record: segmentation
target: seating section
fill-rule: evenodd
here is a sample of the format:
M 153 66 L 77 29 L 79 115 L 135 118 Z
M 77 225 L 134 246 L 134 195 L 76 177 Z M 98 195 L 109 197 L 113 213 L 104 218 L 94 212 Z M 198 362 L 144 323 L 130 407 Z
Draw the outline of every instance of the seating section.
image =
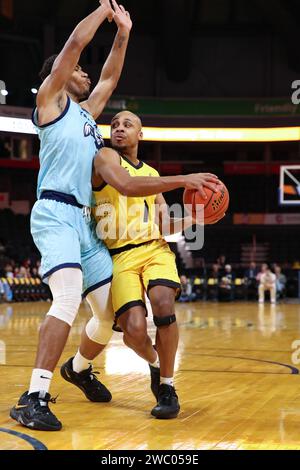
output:
M 22 302 L 31 301 L 40 301 L 38 300 L 46 301 L 52 298 L 51 293 L 49 287 L 45 284 L 38 278 L 8 278 L 2 277 L 0 280 L 1 288 L 6 296 L 5 300 L 8 301 Z
M 209 264 L 215 262 L 219 255 L 225 254 L 228 262 L 233 265 L 239 265 L 246 266 L 250 260 L 243 256 L 246 248 L 250 251 L 249 256 L 258 262 L 277 263 L 287 267 L 292 266 L 295 261 L 300 261 L 300 226 L 282 226 L 278 225 L 266 226 L 236 226 L 219 224 L 221 225 L 206 226 L 204 237 L 204 245 L 201 251 L 192 251 L 193 258 L 204 258 L 205 262 Z M 265 254 L 265 259 L 261 258 L 262 250 Z
M 252 280 L 247 280 L 244 276 L 244 271 L 240 268 L 234 272 L 234 279 L 231 284 L 230 289 L 224 287 L 221 274 L 217 277 L 213 277 L 209 270 L 202 270 L 201 275 L 197 269 L 192 269 L 181 271 L 185 275 L 181 276 L 182 289 L 182 293 L 188 290 L 190 295 L 182 295 L 179 301 L 186 302 L 199 300 L 212 301 L 233 301 L 237 300 L 244 301 L 258 300 L 258 281 Z M 297 298 L 299 294 L 298 288 L 299 278 L 299 270 L 288 269 L 283 271 L 287 280 L 284 291 L 277 296 L 277 300 L 289 298 Z M 185 289 L 187 284 L 189 285 L 189 289 Z M 182 278 L 185 278 L 184 284 Z
M 216 287 L 210 280 L 209 271 L 220 255 L 225 255 L 226 263 L 230 263 L 235 272 L 237 278 L 242 280 L 236 287 L 236 291 L 241 298 L 246 298 L 243 282 L 243 274 L 251 259 L 257 261 L 258 266 L 263 262 L 280 264 L 285 274 L 289 273 L 287 289 L 287 296 L 297 296 L 298 276 L 297 266 L 300 266 L 300 226 L 235 226 L 230 223 L 230 215 L 224 220 L 218 224 L 205 227 L 204 245 L 201 250 L 192 251 L 193 268 L 188 268 L 182 260 L 176 243 L 170 243 L 171 247 L 176 255 L 178 269 L 180 273 L 184 273 L 191 277 L 199 276 L 202 280 L 201 284 L 204 298 L 210 298 L 210 286 Z M 6 276 L 4 267 L 8 263 L 18 267 L 24 266 L 24 261 L 29 262 L 28 269 L 32 270 L 39 260 L 40 256 L 33 242 L 30 232 L 30 216 L 16 215 L 10 209 L 0 210 L 0 280 Z M 21 275 L 16 275 L 9 287 L 15 300 L 29 300 L 46 299 L 50 297 L 48 288 L 33 276 L 32 281 L 29 274 L 22 279 Z

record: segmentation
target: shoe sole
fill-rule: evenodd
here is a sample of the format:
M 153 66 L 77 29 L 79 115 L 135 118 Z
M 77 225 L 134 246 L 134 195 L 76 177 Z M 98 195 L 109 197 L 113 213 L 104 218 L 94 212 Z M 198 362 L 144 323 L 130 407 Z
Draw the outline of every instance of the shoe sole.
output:
M 62 426 L 62 425 L 58 426 L 54 426 L 46 425 L 42 422 L 38 421 L 29 420 L 23 416 L 21 412 L 19 412 L 14 408 L 13 407 L 10 411 L 10 417 L 22 425 L 30 429 L 45 431 L 57 431 L 61 430 Z
M 89 397 L 86 393 L 83 387 L 73 382 L 67 374 L 66 374 L 64 366 L 62 366 L 60 370 L 61 376 L 68 382 L 74 385 L 80 389 L 84 394 L 88 400 L 92 402 L 96 402 L 101 403 L 99 402 L 105 403 L 109 402 L 112 400 L 112 396 L 106 398 L 105 396 L 103 399 L 96 400 Z

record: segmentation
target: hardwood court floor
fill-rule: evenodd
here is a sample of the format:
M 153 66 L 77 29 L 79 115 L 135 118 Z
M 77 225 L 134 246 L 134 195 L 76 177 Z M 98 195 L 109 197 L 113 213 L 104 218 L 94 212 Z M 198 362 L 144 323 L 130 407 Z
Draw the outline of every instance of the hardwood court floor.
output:
M 0 449 L 30 449 L 45 446 L 49 449 L 136 450 L 175 449 L 300 449 L 300 387 L 299 366 L 292 362 L 292 342 L 300 339 L 300 304 L 258 305 L 254 303 L 239 303 L 223 304 L 209 303 L 177 304 L 176 310 L 181 334 L 177 362 L 176 387 L 180 398 L 181 412 L 177 420 L 159 421 L 150 416 L 154 401 L 149 388 L 149 376 L 147 364 L 122 344 L 121 334 L 115 333 L 105 353 L 97 362 L 103 382 L 112 390 L 113 400 L 108 404 L 99 404 L 88 402 L 79 390 L 61 379 L 57 368 L 51 390 L 52 395 L 59 395 L 57 404 L 52 406 L 53 412 L 63 421 L 63 429 L 59 432 L 45 432 L 33 431 L 19 425 L 9 418 L 9 409 L 27 388 L 35 355 L 38 328 L 43 316 L 50 306 L 46 303 L 0 304 Z M 79 316 L 72 329 L 61 363 L 76 352 L 82 327 L 89 315 L 88 306 L 82 305 Z M 149 328 L 152 335 L 155 331 L 151 322 Z

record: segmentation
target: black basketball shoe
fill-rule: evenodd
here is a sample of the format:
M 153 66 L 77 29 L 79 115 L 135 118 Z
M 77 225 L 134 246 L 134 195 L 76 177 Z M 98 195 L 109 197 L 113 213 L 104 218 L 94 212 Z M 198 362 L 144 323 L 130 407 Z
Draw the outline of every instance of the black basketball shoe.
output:
M 152 409 L 151 414 L 159 419 L 167 419 L 176 418 L 180 410 L 180 406 L 178 402 L 178 397 L 175 391 L 175 387 L 165 384 L 160 384 L 158 394 L 158 401 L 156 406 Z
M 67 381 L 73 384 L 82 390 L 85 395 L 90 401 L 95 402 L 108 402 L 112 400 L 112 396 L 109 390 L 97 379 L 95 374 L 98 374 L 98 372 L 92 372 L 92 364 L 88 369 L 84 370 L 79 373 L 74 372 L 72 364 L 73 357 L 61 366 L 60 372 L 63 378 Z
M 62 428 L 62 424 L 50 410 L 48 404 L 50 402 L 55 403 L 56 399 L 51 398 L 50 394 L 42 391 L 29 394 L 27 390 L 20 398 L 18 402 L 10 411 L 10 417 L 26 427 L 37 430 L 46 431 L 57 431 Z
M 154 367 L 153 366 L 149 364 L 151 379 L 151 390 L 157 401 L 158 399 L 158 395 L 160 383 L 160 368 Z

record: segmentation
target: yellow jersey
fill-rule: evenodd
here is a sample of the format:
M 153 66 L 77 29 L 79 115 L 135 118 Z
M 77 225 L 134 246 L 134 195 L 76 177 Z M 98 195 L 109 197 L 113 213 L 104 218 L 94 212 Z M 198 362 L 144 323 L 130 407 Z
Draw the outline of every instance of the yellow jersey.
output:
M 128 197 L 121 194 L 114 188 L 108 184 L 104 183 L 101 187 L 94 189 L 95 206 L 93 209 L 93 214 L 97 224 L 96 230 L 98 236 L 106 245 L 112 254 L 119 252 L 144 243 L 162 238 L 157 224 L 155 220 L 156 215 L 155 204 L 156 195 L 141 197 Z M 130 176 L 159 176 L 159 173 L 153 168 L 141 161 L 136 166 L 124 156 L 120 156 L 120 163 L 123 168 L 127 170 Z

